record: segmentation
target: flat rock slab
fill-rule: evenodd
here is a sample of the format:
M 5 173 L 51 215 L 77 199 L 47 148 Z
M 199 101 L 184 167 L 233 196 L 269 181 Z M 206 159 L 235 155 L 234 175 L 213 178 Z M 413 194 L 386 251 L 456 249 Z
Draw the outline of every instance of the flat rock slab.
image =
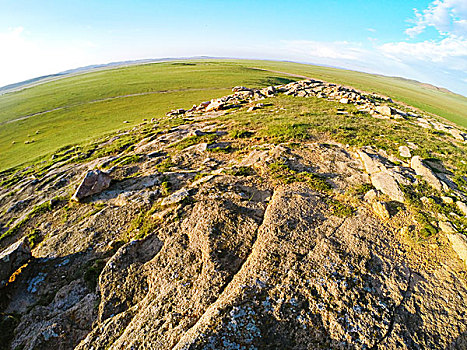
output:
M 99 170 L 92 170 L 88 171 L 86 175 L 76 191 L 72 198 L 74 200 L 79 201 L 87 197 L 101 192 L 109 187 L 111 180 L 111 176 L 106 173 Z
M 31 251 L 26 238 L 18 241 L 7 248 L 0 253 L 0 288 L 3 288 L 7 283 L 11 275 L 31 258 Z
M 400 202 L 404 202 L 404 194 L 400 188 L 396 180 L 388 173 L 383 171 L 378 173 L 371 175 L 371 181 L 373 185 L 376 189 L 389 196 L 392 200 Z
M 450 234 L 447 234 L 447 237 L 451 243 L 454 250 L 456 252 L 460 259 L 462 259 L 467 265 L 467 238 L 464 234 L 458 233 L 454 233 Z
M 440 192 L 443 188 L 442 183 L 434 173 L 428 166 L 424 164 L 422 159 L 418 156 L 414 156 L 411 160 L 411 167 L 415 172 L 416 174 L 420 176 L 429 184 L 434 188 Z

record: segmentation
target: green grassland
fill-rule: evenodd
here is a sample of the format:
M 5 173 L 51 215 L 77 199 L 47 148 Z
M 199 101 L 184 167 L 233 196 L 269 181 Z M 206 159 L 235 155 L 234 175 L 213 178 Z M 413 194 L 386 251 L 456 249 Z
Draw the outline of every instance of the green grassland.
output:
M 330 68 L 284 62 L 236 60 L 192 60 L 186 61 L 149 64 L 98 71 L 61 79 L 0 96 L 0 170 L 30 163 L 43 157 L 47 157 L 56 150 L 67 145 L 88 143 L 118 130 L 129 129 L 147 119 L 163 117 L 168 110 L 175 108 L 189 108 L 193 104 L 228 94 L 232 86 L 241 85 L 256 87 L 281 84 L 300 79 L 289 74 L 302 75 L 350 86 L 367 91 L 381 93 L 431 113 L 437 114 L 462 126 L 467 126 L 467 98 L 462 96 L 438 90 L 410 81 Z

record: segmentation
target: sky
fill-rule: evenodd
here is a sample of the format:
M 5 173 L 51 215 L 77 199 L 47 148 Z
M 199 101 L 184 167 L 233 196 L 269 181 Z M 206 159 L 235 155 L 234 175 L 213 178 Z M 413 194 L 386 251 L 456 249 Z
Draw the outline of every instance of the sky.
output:
M 409 78 L 443 87 L 467 96 L 467 0 L 378 0 L 306 0 L 230 1 L 202 0 L 195 1 L 101 0 L 60 1 L 36 0 L 0 0 L 0 86 L 87 65 L 129 60 L 173 57 L 206 56 L 285 60 L 333 66 L 373 73 Z

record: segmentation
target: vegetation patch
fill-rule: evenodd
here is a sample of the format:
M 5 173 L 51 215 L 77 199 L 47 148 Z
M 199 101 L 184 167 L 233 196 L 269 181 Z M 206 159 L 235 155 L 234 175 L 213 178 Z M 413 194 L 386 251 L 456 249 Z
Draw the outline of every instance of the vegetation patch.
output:
M 14 226 L 10 228 L 0 236 L 0 241 L 7 237 L 15 235 L 20 232 L 20 231 L 30 220 L 47 212 L 51 211 L 53 206 L 54 200 L 50 200 L 40 204 L 33 208 L 21 221 L 17 222 Z
M 292 169 L 284 162 L 276 162 L 268 164 L 269 170 L 272 177 L 286 184 L 297 182 L 304 182 L 312 188 L 317 191 L 322 192 L 328 192 L 333 188 L 321 175 L 305 172 L 298 172 Z
M 85 269 L 85 271 L 83 277 L 88 287 L 91 291 L 95 291 L 96 287 L 97 287 L 98 281 L 99 276 L 106 264 L 106 261 L 102 259 L 97 259 L 88 263 Z

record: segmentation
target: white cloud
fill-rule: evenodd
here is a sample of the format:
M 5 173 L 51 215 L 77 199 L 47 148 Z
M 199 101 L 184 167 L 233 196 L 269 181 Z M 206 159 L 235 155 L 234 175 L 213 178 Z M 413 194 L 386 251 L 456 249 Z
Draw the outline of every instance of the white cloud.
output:
M 349 60 L 359 60 L 364 56 L 366 52 L 360 43 L 353 43 L 345 41 L 328 42 L 297 40 L 292 41 L 284 41 L 285 47 L 284 49 L 292 53 L 318 58 L 340 59 Z
M 414 8 L 415 20 L 412 21 L 415 25 L 409 28 L 405 31 L 409 36 L 414 37 L 424 31 L 428 27 L 433 27 L 442 35 L 450 35 L 467 36 L 467 0 L 435 0 L 430 4 L 428 8 L 420 12 Z
M 453 35 L 451 35 L 439 41 L 426 41 L 414 43 L 403 42 L 389 43 L 383 44 L 379 48 L 383 54 L 394 59 L 412 61 L 428 61 L 440 63 L 452 69 L 467 70 L 467 39 Z

